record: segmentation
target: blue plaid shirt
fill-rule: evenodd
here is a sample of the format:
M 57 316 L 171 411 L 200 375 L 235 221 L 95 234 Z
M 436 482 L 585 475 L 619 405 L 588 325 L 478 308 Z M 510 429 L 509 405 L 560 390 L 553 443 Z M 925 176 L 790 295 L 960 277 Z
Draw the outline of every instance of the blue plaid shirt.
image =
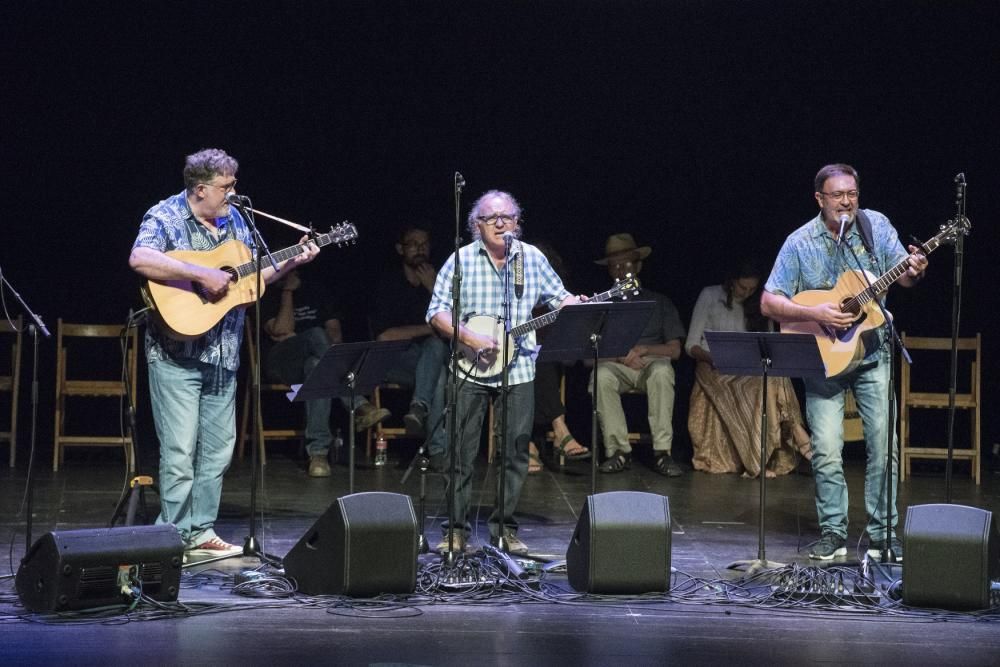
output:
M 503 286 L 503 273 L 495 267 L 482 241 L 477 240 L 459 249 L 463 276 L 460 302 L 462 310 L 460 318 L 463 322 L 473 315 L 502 316 Z M 514 292 L 513 263 L 519 255 L 523 260 L 524 290 L 520 299 L 513 295 L 512 309 L 512 326 L 517 326 L 531 319 L 532 308 L 543 303 L 550 309 L 558 308 L 562 301 L 570 295 L 544 255 L 536 247 L 516 240 L 511 248 L 511 291 Z M 534 358 L 537 347 L 535 332 L 530 332 L 517 341 L 517 351 L 509 376 L 509 384 L 514 385 L 533 381 L 535 372 Z M 438 313 L 452 313 L 452 286 L 455 264 L 454 252 L 438 273 L 426 318 L 428 322 Z M 501 386 L 501 377 L 485 381 L 470 376 L 470 380 L 488 386 Z
M 185 191 L 152 206 L 143 217 L 133 248 L 146 247 L 163 252 L 175 250 L 209 250 L 228 240 L 237 239 L 252 247 L 251 233 L 237 210 L 231 206 L 229 216 L 215 220 L 220 232 L 217 239 L 194 217 L 187 200 Z M 166 359 L 194 359 L 235 372 L 239 365 L 239 355 L 245 311 L 241 308 L 235 308 L 226 314 L 219 323 L 199 338 L 188 341 L 174 340 L 162 331 L 154 318 L 150 318 L 145 337 L 146 358 L 148 362 Z
M 790 234 L 781 248 L 765 287 L 768 292 L 781 295 L 789 298 L 802 291 L 815 289 L 828 290 L 834 287 L 839 276 L 846 271 L 858 269 L 847 248 L 837 249 L 836 240 L 825 224 L 820 215 L 817 216 Z M 856 222 L 845 235 L 845 241 L 858 257 L 863 268 L 878 277 L 905 259 L 908 254 L 898 238 L 898 234 L 886 216 L 876 211 L 864 209 L 872 227 L 874 255 L 869 254 L 864 245 Z

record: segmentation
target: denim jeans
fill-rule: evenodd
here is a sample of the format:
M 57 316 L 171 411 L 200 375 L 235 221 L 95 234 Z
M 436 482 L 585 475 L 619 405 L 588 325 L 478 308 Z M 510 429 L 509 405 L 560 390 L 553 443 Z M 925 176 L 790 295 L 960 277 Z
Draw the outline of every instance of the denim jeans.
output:
M 457 411 L 459 425 L 456 497 L 456 529 L 469 533 L 470 525 L 468 518 L 472 488 L 474 465 L 478 454 L 482 427 L 486 413 L 487 401 L 492 400 L 494 406 L 495 422 L 494 427 L 497 432 L 500 428 L 502 403 L 499 389 L 467 382 L 458 390 Z M 503 525 L 515 533 L 518 525 L 513 516 L 527 472 L 529 460 L 529 444 L 533 417 L 534 395 L 533 382 L 511 386 L 508 401 L 509 416 L 507 426 L 503 520 Z M 495 507 L 488 520 L 489 531 L 492 537 L 499 537 L 501 520 L 499 509 Z M 448 525 L 446 520 L 441 526 L 446 533 Z M 496 489 L 499 490 L 499 475 Z M 499 458 L 499 447 L 496 454 Z
M 156 430 L 160 444 L 160 489 L 161 511 L 156 523 L 174 523 L 189 549 L 215 537 L 214 524 L 218 514 L 224 474 L 231 460 L 236 436 L 235 421 L 235 401 L 236 373 L 195 360 L 174 360 L 166 359 L 149 362 L 150 394 Z
M 329 339 L 324 329 L 320 327 L 312 327 L 274 345 L 268 353 L 265 365 L 265 373 L 271 380 L 287 384 L 302 383 L 318 363 L 330 345 Z M 328 453 L 332 440 L 330 425 L 331 399 L 315 399 L 305 402 L 306 419 L 305 426 L 305 447 L 309 456 L 324 456 Z M 359 404 L 362 399 L 357 396 L 355 403 Z M 342 403 L 347 407 L 347 399 L 342 399 Z
M 896 489 L 898 481 L 898 451 L 894 424 L 888 424 L 888 401 L 889 359 L 885 351 L 880 351 L 878 364 L 863 367 L 839 378 L 829 379 L 805 379 L 807 420 L 811 430 L 812 460 L 817 512 L 821 533 L 831 532 L 847 538 L 849 501 L 842 459 L 843 441 L 844 391 L 849 387 L 854 394 L 864 429 L 867 460 L 865 479 L 865 504 L 868 520 L 867 531 L 872 541 L 885 539 L 886 504 L 885 499 L 885 468 L 887 453 L 887 430 L 893 429 L 891 506 L 893 531 L 899 521 L 896 506 Z
M 441 418 L 444 405 L 444 388 L 446 373 L 446 362 L 449 351 L 448 345 L 437 336 L 431 335 L 412 341 L 396 365 L 386 375 L 386 381 L 414 388 L 411 403 L 421 403 L 427 410 L 427 428 L 432 430 L 428 444 L 428 452 L 432 455 L 446 451 L 446 432 L 447 426 Z

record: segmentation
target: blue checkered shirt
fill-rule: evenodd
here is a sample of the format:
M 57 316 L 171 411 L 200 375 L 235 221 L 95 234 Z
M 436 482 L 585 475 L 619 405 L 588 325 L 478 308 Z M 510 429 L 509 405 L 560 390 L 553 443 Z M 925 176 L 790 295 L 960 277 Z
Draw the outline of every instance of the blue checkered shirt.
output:
M 143 217 L 133 248 L 146 247 L 163 252 L 175 250 L 209 250 L 228 240 L 237 239 L 252 247 L 251 235 L 243 219 L 235 208 L 230 206 L 230 215 L 216 220 L 220 235 L 216 238 L 193 216 L 184 191 L 152 206 Z M 170 338 L 158 325 L 155 318 L 150 318 L 145 337 L 146 358 L 148 362 L 166 359 L 188 360 L 193 359 L 233 371 L 238 369 L 245 309 L 235 308 L 226 314 L 219 323 L 199 338 L 188 341 L 181 341 Z
M 503 290 L 503 273 L 495 267 L 480 239 L 459 249 L 463 277 L 460 302 L 462 311 L 460 319 L 464 322 L 473 315 L 501 316 L 502 312 Z M 550 309 L 558 308 L 562 301 L 570 295 L 561 280 L 540 250 L 530 244 L 514 241 L 511 251 L 511 263 L 519 255 L 523 258 L 524 290 L 520 299 L 514 294 L 512 305 L 512 326 L 517 326 L 531 319 L 532 308 L 543 303 Z M 509 375 L 509 384 L 514 385 L 533 381 L 535 372 L 534 359 L 537 348 L 535 332 L 530 332 L 517 341 L 517 351 Z M 438 273 L 426 318 L 428 322 L 438 313 L 452 313 L 452 283 L 455 265 L 455 257 L 453 252 Z M 501 386 L 501 377 L 485 381 L 470 377 L 470 381 L 489 386 Z M 514 279 L 512 274 L 510 291 L 514 292 Z
M 846 271 L 858 269 L 847 248 L 837 249 L 836 240 L 819 215 L 787 236 L 764 288 L 769 292 L 790 298 L 802 291 L 815 289 L 828 290 L 834 287 L 839 276 Z M 858 257 L 863 268 L 878 277 L 905 259 L 908 254 L 898 238 L 898 234 L 886 216 L 876 211 L 864 209 L 872 227 L 874 255 L 867 253 L 856 222 L 845 235 L 845 241 Z

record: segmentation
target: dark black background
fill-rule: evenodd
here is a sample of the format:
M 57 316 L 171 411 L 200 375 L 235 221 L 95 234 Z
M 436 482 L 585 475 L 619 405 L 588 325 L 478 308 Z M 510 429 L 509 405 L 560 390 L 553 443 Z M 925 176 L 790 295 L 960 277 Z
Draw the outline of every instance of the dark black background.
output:
M 973 231 L 966 245 L 962 333 L 985 332 L 987 389 L 992 397 L 994 279 L 989 255 L 997 238 L 991 219 L 999 208 L 996 131 L 1000 6 L 994 0 L 845 2 L 717 1 L 436 2 L 359 0 L 347 2 L 9 2 L 0 9 L 2 62 L 2 271 L 54 331 L 56 318 L 119 323 L 140 300 L 126 259 L 142 215 L 150 205 L 181 189 L 183 155 L 212 145 L 240 159 L 240 188 L 262 210 L 322 228 L 349 218 L 362 234 L 355 248 L 324 250 L 318 265 L 347 310 L 349 338 L 364 338 L 365 297 L 379 268 L 395 258 L 391 246 L 399 227 L 413 222 L 431 228 L 440 260 L 454 239 L 453 173 L 460 170 L 468 182 L 463 218 L 470 200 L 492 186 L 512 191 L 525 207 L 525 239 L 550 239 L 569 263 L 572 286 L 583 292 L 607 288 L 605 270 L 593 264 L 609 234 L 627 230 L 654 249 L 642 275 L 645 283 L 673 297 L 686 323 L 700 288 L 721 281 L 730 265 L 750 256 L 767 272 L 784 236 L 815 213 L 812 178 L 822 164 L 846 160 L 862 173 L 862 205 L 888 214 L 903 236 L 928 237 L 955 213 L 953 176 L 965 172 Z M 949 334 L 954 258 L 947 247 L 932 256 L 929 278 L 917 290 L 894 289 L 890 302 L 902 328 L 914 334 Z M 292 244 L 298 233 L 264 222 L 272 249 Z

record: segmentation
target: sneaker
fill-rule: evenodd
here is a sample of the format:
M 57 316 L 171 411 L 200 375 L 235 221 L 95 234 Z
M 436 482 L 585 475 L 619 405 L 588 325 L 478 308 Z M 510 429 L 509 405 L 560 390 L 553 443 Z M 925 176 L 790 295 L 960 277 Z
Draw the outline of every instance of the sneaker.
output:
M 453 534 L 454 544 L 454 549 L 451 550 L 448 539 L 448 534 L 446 533 L 441 541 L 436 545 L 436 551 L 441 554 L 447 553 L 453 550 L 460 553 L 465 551 L 467 542 L 464 534 L 460 532 L 456 532 Z
M 809 558 L 816 560 L 831 560 L 835 557 L 847 556 L 846 539 L 832 532 L 828 532 L 823 534 L 820 540 L 813 544 L 808 554 Z
M 664 476 L 669 477 L 678 477 L 683 475 L 683 470 L 673 460 L 669 453 L 663 453 L 656 456 L 653 468 L 655 471 Z
M 407 436 L 417 438 L 421 438 L 425 437 L 426 430 L 427 408 L 421 403 L 415 402 L 410 405 L 409 412 L 403 418 Z
M 505 531 L 504 540 L 506 546 L 504 550 L 509 554 L 525 556 L 529 553 L 528 546 L 521 540 L 517 536 L 514 532 L 509 529 Z M 493 537 L 490 542 L 494 546 L 499 546 L 499 538 Z
M 190 549 L 185 550 L 185 556 L 219 556 L 241 554 L 244 549 L 240 546 L 236 546 L 228 543 L 216 536 Z
M 894 535 L 890 538 L 889 547 L 890 551 L 894 559 L 889 561 L 899 563 L 903 562 L 903 546 L 901 541 Z M 871 540 L 868 547 L 867 553 L 870 558 L 880 558 L 885 544 L 885 540 Z
M 355 410 L 355 430 L 359 432 L 364 431 L 378 424 L 391 415 L 391 412 L 385 408 L 377 408 L 370 403 L 365 402 Z
M 308 476 L 318 478 L 331 476 L 331 469 L 326 455 L 311 455 L 308 466 Z

